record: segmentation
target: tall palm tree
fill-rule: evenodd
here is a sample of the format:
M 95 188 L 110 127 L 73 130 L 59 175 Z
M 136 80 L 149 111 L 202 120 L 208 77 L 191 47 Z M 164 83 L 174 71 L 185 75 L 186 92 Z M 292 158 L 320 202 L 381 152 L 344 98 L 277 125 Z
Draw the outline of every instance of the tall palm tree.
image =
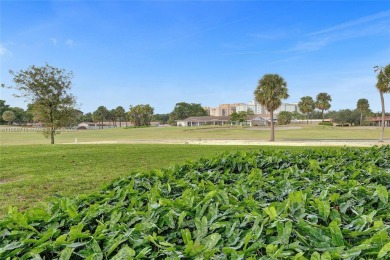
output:
M 273 119 L 274 115 L 274 111 L 281 106 L 281 100 L 289 97 L 288 93 L 287 84 L 283 78 L 277 74 L 265 74 L 259 81 L 257 87 L 254 92 L 255 97 L 256 101 L 266 108 L 270 112 L 271 120 L 271 137 L 270 141 L 274 141 L 274 123 Z
M 367 99 L 362 98 L 357 101 L 357 109 L 360 113 L 360 127 L 362 124 L 363 118 L 363 114 L 367 114 L 368 113 L 370 108 L 369 107 L 369 103 Z
M 301 112 L 305 114 L 306 114 L 307 120 L 307 125 L 308 123 L 308 117 L 309 113 L 313 112 L 315 107 L 315 103 L 312 97 L 308 96 L 303 96 L 298 104 L 298 107 Z
M 330 109 L 331 106 L 330 103 L 332 101 L 331 96 L 327 93 L 319 93 L 316 97 L 316 101 L 315 106 L 316 108 L 322 111 L 322 121 L 324 121 L 324 110 L 326 110 Z
M 382 112 L 382 122 L 381 127 L 382 125 L 381 133 L 380 142 L 383 142 L 384 135 L 385 117 L 385 113 L 384 94 L 386 93 L 390 93 L 390 65 L 389 63 L 386 67 L 382 68 L 376 67 L 375 71 L 376 70 L 379 70 L 379 74 L 377 76 L 377 82 L 376 87 L 379 91 L 381 100 Z
M 124 108 L 122 106 L 118 106 L 115 110 L 115 114 L 117 119 L 119 119 L 120 126 L 121 128 L 121 123 L 124 118 L 126 117 L 126 113 Z

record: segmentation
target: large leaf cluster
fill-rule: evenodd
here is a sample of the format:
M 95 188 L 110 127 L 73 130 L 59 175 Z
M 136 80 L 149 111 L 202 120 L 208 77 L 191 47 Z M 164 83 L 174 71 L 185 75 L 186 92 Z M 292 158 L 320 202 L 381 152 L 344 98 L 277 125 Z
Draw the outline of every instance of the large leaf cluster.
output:
M 390 188 L 390 146 L 366 149 L 344 148 L 337 150 L 307 150 L 303 152 L 273 151 L 256 151 L 245 153 L 225 154 L 212 159 L 205 159 L 166 169 L 133 174 L 127 178 L 117 180 L 98 193 L 75 199 L 59 198 L 51 203 L 46 210 L 36 209 L 22 213 L 12 208 L 6 217 L 0 221 L 0 259 L 8 259 L 140 259 L 277 259 L 372 259 L 390 257 L 390 208 L 388 192 Z

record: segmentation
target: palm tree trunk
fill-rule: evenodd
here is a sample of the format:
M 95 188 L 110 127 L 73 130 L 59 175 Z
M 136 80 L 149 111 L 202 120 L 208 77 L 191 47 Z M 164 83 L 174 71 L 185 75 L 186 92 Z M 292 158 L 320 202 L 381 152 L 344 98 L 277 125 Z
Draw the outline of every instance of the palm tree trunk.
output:
M 360 126 L 362 126 L 363 113 L 361 111 L 360 122 Z
M 381 134 L 379 142 L 383 142 L 384 135 L 385 119 L 385 108 L 383 92 L 381 91 L 380 90 L 381 105 L 382 109 L 382 113 L 381 130 Z
M 322 122 L 324 122 L 324 110 L 322 110 Z
M 274 128 L 273 113 L 275 111 L 271 110 L 270 113 L 271 119 L 270 117 L 271 123 L 271 137 L 270 141 L 274 141 L 275 137 L 274 139 Z

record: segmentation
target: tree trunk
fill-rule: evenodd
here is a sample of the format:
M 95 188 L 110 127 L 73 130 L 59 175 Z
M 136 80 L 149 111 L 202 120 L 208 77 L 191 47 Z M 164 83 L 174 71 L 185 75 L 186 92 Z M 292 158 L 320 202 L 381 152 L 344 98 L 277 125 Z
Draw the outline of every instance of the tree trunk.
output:
M 381 134 L 379 142 L 383 142 L 384 135 L 385 119 L 385 108 L 383 92 L 381 90 L 380 93 L 381 102 L 382 112 L 382 119 L 381 123 L 382 121 L 381 128 Z
M 360 126 L 362 126 L 363 114 L 361 111 L 360 122 Z
M 324 122 L 324 110 L 322 110 L 322 122 Z
M 274 128 L 273 113 L 275 111 L 271 110 L 273 111 L 270 111 L 271 121 L 271 140 L 269 141 L 274 141 L 275 137 L 274 139 Z
M 54 144 L 54 140 L 55 130 L 53 126 L 52 126 L 50 130 L 52 130 L 50 132 L 51 140 L 51 144 Z

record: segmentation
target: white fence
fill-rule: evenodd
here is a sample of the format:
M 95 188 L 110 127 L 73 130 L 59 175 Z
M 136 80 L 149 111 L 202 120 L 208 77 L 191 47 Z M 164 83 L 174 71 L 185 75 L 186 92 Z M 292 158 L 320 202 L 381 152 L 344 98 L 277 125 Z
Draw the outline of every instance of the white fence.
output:
M 36 128 L 38 127 L 0 127 L 0 132 L 42 132 L 46 130 L 46 128 L 42 127 Z M 73 132 L 77 131 L 77 128 L 62 128 L 60 129 L 56 129 L 56 131 L 63 132 Z

